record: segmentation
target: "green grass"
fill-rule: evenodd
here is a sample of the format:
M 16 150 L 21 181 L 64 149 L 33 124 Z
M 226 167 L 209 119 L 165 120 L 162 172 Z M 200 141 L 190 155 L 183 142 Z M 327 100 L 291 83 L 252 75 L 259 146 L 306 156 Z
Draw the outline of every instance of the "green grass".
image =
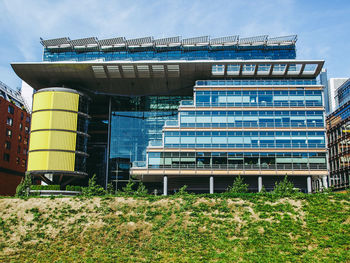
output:
M 26 200 L 10 198 L 0 199 L 0 262 L 350 262 L 350 194 L 322 194 L 306 195 L 300 194 L 289 198 L 270 195 L 244 194 L 234 195 L 190 195 L 167 197 L 115 197 L 109 196 L 89 198 L 30 198 Z

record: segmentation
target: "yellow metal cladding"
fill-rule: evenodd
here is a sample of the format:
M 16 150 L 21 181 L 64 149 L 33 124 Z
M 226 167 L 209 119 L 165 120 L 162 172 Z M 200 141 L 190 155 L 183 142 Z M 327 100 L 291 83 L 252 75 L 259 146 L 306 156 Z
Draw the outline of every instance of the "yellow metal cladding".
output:
M 29 152 L 28 157 L 28 171 L 74 171 L 75 163 L 75 153 L 70 152 L 48 151 L 36 151 L 34 152 Z
M 76 147 L 76 133 L 63 131 L 57 131 L 53 130 L 49 131 L 45 130 L 46 131 L 40 131 L 32 132 L 31 135 L 31 139 L 29 149 L 29 151 L 47 149 L 55 149 L 62 150 L 75 151 Z
M 57 91 L 48 91 L 46 92 L 39 92 L 34 95 L 33 106 L 33 111 L 43 110 L 50 109 L 55 109 L 68 110 L 77 112 L 78 110 L 79 98 L 79 94 L 67 92 Z
M 34 95 L 30 142 L 29 146 L 28 165 L 28 171 L 66 171 L 73 172 L 75 167 L 75 161 L 76 139 L 79 99 L 79 94 L 71 92 L 50 90 L 38 92 Z
M 47 110 L 43 111 L 33 112 L 32 115 L 31 131 L 33 131 L 45 129 L 57 129 L 75 131 L 77 130 L 77 119 L 78 115 L 77 113 L 61 111 L 52 111 Z

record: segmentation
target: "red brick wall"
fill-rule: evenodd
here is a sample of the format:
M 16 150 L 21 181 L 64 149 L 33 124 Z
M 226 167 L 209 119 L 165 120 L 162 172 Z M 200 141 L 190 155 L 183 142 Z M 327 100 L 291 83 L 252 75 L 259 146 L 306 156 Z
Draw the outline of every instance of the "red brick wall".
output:
M 11 196 L 15 195 L 16 189 L 16 188 L 21 181 L 23 177 L 7 173 L 1 172 L 0 173 L 0 195 Z
M 28 145 L 29 141 L 29 132 L 25 131 L 27 126 L 29 131 L 30 123 L 26 118 L 31 116 L 25 111 L 18 107 L 14 104 L 0 97 L 0 170 L 6 170 L 6 172 L 1 172 L 0 181 L 0 195 L 8 195 L 8 193 L 14 194 L 16 187 L 21 180 L 21 175 L 24 175 L 26 169 Z M 12 114 L 8 112 L 8 106 L 10 105 L 14 107 L 14 113 Z M 4 153 L 9 154 L 10 158 L 10 161 L 4 161 Z M 7 122 L 8 117 L 12 118 L 13 122 L 12 126 L 8 125 Z M 10 149 L 6 149 L 5 146 L 6 141 L 11 143 Z M 12 131 L 12 136 L 8 137 L 6 134 L 7 129 Z M 22 129 L 20 129 L 20 124 L 22 124 Z

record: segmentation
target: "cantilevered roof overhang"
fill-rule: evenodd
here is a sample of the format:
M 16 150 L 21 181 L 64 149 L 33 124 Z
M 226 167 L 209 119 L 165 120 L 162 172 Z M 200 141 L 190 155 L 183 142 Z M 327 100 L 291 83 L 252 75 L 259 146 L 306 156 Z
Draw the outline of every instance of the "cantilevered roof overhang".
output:
M 218 61 L 202 60 L 187 61 L 183 60 L 173 61 L 114 61 L 108 62 L 100 61 L 78 62 L 73 61 L 57 62 L 11 63 L 12 67 L 18 76 L 36 90 L 49 87 L 64 86 L 94 94 L 104 94 L 133 96 L 170 94 L 175 95 L 191 95 L 196 80 L 222 79 L 273 79 L 277 78 L 312 79 L 318 76 L 324 64 L 324 60 L 222 60 Z

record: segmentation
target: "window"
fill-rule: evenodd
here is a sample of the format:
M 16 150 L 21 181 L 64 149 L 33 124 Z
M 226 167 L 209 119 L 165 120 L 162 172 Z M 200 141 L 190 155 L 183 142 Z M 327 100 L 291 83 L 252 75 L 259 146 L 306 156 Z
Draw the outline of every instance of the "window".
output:
M 29 132 L 29 127 L 25 126 L 25 133 L 28 134 Z
M 26 122 L 30 123 L 28 122 L 30 122 L 30 118 L 28 117 L 26 117 Z
M 21 120 L 23 120 L 24 116 L 23 112 L 21 112 Z
M 11 148 L 11 143 L 8 141 L 6 141 L 5 144 L 5 149 L 6 149 L 10 150 Z
M 4 153 L 3 158 L 3 160 L 9 162 L 10 160 L 10 155 L 6 153 Z
M 19 128 L 22 132 L 23 125 L 21 124 L 23 123 L 20 123 Z
M 18 141 L 21 142 L 22 140 L 22 136 L 20 134 L 18 137 Z
M 24 148 L 23 150 L 23 154 L 26 155 L 27 153 L 27 149 Z
M 14 107 L 10 105 L 8 107 L 8 113 L 13 114 L 14 114 Z
M 19 165 L 20 163 L 20 158 L 18 157 L 16 157 L 16 164 Z
M 7 125 L 12 126 L 13 124 L 13 119 L 9 117 L 7 119 Z
M 27 145 L 28 143 L 28 139 L 26 138 L 24 138 L 24 145 Z
M 6 129 L 6 136 L 10 138 L 12 137 L 12 131 L 8 129 Z

